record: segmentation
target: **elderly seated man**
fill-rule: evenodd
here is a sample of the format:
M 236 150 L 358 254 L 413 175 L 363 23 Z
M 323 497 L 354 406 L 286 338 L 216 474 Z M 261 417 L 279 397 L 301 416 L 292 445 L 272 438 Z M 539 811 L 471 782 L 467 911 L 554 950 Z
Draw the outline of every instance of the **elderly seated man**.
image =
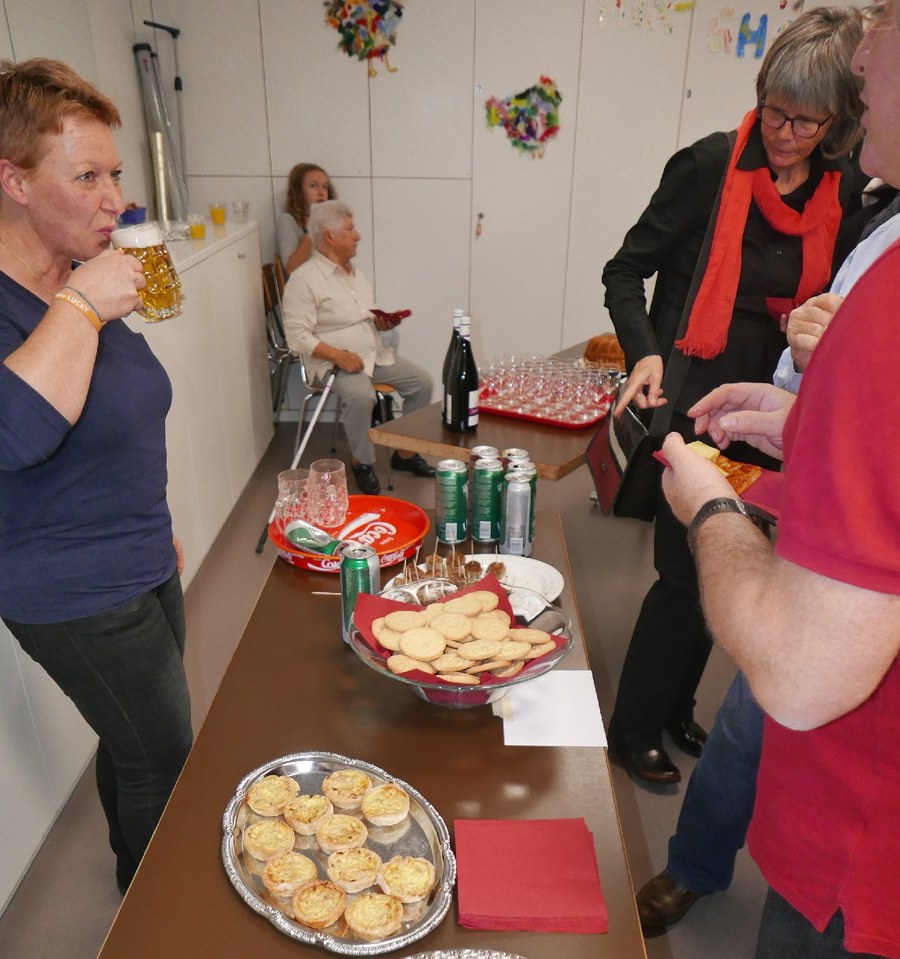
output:
M 361 492 L 378 495 L 381 487 L 374 469 L 375 452 L 368 435 L 375 398 L 372 381 L 389 384 L 403 397 L 404 412 L 411 412 L 431 403 L 432 381 L 426 372 L 383 343 L 381 335 L 392 327 L 373 315 L 374 293 L 368 279 L 352 265 L 360 235 L 354 225 L 352 211 L 345 203 L 332 199 L 315 205 L 310 212 L 309 232 L 314 249 L 312 256 L 291 275 L 284 292 L 284 315 L 286 336 L 290 348 L 304 355 L 310 375 L 323 380 L 333 366 L 338 370 L 333 389 L 340 399 L 342 416 L 351 451 L 351 466 Z M 433 477 L 435 470 L 420 456 L 392 453 L 391 467 L 421 477 Z

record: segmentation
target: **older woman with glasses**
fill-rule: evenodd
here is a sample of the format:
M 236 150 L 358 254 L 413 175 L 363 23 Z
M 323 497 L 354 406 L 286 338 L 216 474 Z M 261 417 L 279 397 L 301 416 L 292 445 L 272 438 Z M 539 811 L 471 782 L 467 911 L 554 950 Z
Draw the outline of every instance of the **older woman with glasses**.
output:
M 746 114 L 735 136 L 715 132 L 671 157 L 650 203 L 604 270 L 606 304 L 625 353 L 629 376 L 616 412 L 632 401 L 645 411 L 671 404 L 671 428 L 694 439 L 693 422 L 684 414 L 699 398 L 726 381 L 770 381 L 786 342 L 781 320 L 793 307 L 827 288 L 832 272 L 832 257 L 848 189 L 841 157 L 858 141 L 860 107 L 857 84 L 849 65 L 862 35 L 862 16 L 855 9 L 819 8 L 799 16 L 772 42 L 757 77 L 757 107 Z M 711 648 L 700 607 L 695 567 L 683 531 L 660 492 L 656 509 L 655 562 L 659 577 L 644 600 L 624 664 L 609 732 L 611 754 L 640 782 L 676 784 L 682 776 L 662 744 L 664 730 L 681 750 L 699 757 L 707 734 L 693 719 L 694 696 Z M 663 395 L 663 370 L 677 355 L 685 378 L 675 395 Z M 738 444 L 730 457 L 776 469 L 777 464 L 756 450 Z M 644 282 L 656 274 L 653 304 L 647 309 Z M 711 244 L 700 262 L 704 239 L 714 216 Z

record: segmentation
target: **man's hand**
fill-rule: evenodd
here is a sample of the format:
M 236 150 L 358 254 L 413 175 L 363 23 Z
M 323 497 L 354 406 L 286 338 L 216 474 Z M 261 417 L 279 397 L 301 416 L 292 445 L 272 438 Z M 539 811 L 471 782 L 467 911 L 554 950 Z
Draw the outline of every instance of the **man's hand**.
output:
M 725 449 L 731 441 L 742 441 L 777 459 L 783 459 L 782 438 L 785 421 L 797 396 L 770 384 L 756 383 L 725 384 L 709 393 L 688 410 L 688 415 L 694 418 L 697 436 L 707 432 L 720 449 Z
M 334 364 L 347 373 L 356 373 L 360 372 L 364 369 L 364 365 L 363 361 L 359 355 L 352 351 L 346 350 L 336 350 L 333 359 Z
M 620 392 L 614 416 L 619 416 L 632 399 L 640 409 L 654 408 L 665 404 L 667 400 L 662 395 L 663 362 L 661 355 L 649 355 L 638 361 L 633 368 L 624 387 Z
M 812 353 L 843 300 L 841 296 L 829 292 L 811 298 L 802 305 L 791 312 L 787 323 L 786 332 L 792 358 L 798 371 L 803 371 L 808 364 Z
M 702 505 L 712 499 L 722 497 L 739 498 L 720 470 L 709 460 L 689 449 L 680 434 L 670 433 L 663 442 L 662 451 L 670 464 L 663 474 L 662 487 L 675 516 L 687 527 Z

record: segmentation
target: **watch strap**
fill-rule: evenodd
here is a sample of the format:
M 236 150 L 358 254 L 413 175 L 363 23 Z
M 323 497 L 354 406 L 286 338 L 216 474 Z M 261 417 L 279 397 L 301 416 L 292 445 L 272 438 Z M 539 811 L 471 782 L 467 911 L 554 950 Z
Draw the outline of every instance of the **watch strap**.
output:
M 692 554 L 695 554 L 697 538 L 701 527 L 711 516 L 728 512 L 744 516 L 767 535 L 772 522 L 772 517 L 760 508 L 743 500 L 731 497 L 720 497 L 709 500 L 701 506 L 688 527 L 687 534 L 687 541 Z

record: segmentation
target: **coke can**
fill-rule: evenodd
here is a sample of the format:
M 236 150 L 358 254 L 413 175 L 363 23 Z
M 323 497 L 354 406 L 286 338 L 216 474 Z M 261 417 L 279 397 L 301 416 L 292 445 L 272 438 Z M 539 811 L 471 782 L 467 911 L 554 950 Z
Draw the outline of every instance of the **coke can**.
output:
M 499 541 L 504 477 L 504 469 L 499 459 L 478 459 L 474 465 L 472 485 L 472 502 L 471 535 L 474 542 L 485 543 L 495 543 Z
M 504 479 L 504 483 L 499 550 L 501 554 L 529 556 L 532 550 L 531 523 L 531 491 L 529 478 L 520 472 L 508 472 Z
M 360 593 L 374 594 L 380 592 L 380 563 L 375 549 L 367 545 L 347 544 L 340 549 L 340 573 L 342 608 L 342 636 L 345 643 L 350 643 L 350 623 L 356 604 L 357 598 Z
M 435 530 L 437 540 L 443 544 L 454 545 L 464 542 L 468 537 L 468 504 L 469 490 L 467 465 L 462 460 L 446 459 L 439 462 L 436 467 L 435 508 Z

